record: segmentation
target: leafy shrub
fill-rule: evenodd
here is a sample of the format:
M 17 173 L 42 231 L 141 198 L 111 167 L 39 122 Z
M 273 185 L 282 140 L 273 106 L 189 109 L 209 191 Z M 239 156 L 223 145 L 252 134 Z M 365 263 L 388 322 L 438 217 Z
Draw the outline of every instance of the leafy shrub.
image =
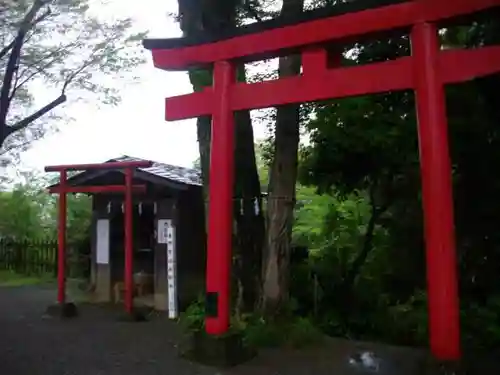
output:
M 204 329 L 205 323 L 204 324 L 205 314 L 205 307 L 203 298 L 199 297 L 195 302 L 188 306 L 185 312 L 181 313 L 179 318 L 179 322 L 184 332 L 188 333 L 193 332 L 198 332 Z
M 296 317 L 287 319 L 277 322 L 268 322 L 264 319 L 256 315 L 247 314 L 240 317 L 233 316 L 231 319 L 231 325 L 230 330 L 243 333 L 245 343 L 252 347 L 272 347 L 287 346 L 297 348 L 316 344 L 320 341 L 322 334 L 318 328 L 316 328 L 310 319 L 302 317 Z M 205 310 L 203 298 L 200 298 L 187 308 L 185 312 L 180 315 L 179 322 L 182 328 L 185 333 L 193 333 L 202 331 L 204 328 Z
M 262 318 L 251 321 L 245 328 L 244 332 L 245 338 L 248 344 L 255 347 L 274 347 L 285 346 L 295 348 L 300 348 L 317 344 L 321 341 L 322 334 L 318 328 L 314 325 L 310 319 L 302 317 L 276 322 L 267 322 Z
M 500 306 L 500 297 L 495 295 L 487 300 L 483 305 L 476 302 L 464 302 L 461 311 L 461 317 L 463 329 L 462 335 L 465 343 L 468 347 L 479 349 L 486 348 L 496 348 L 500 347 L 500 322 L 499 318 Z

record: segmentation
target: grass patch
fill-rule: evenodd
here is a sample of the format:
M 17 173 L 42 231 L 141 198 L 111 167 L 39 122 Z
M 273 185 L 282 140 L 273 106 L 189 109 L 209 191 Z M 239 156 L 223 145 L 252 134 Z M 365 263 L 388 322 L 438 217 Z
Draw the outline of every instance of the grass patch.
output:
M 24 275 L 16 273 L 12 271 L 6 270 L 0 270 L 0 287 L 9 287 L 18 286 L 33 285 L 44 284 L 49 283 L 54 281 L 54 277 L 50 275 L 30 276 Z

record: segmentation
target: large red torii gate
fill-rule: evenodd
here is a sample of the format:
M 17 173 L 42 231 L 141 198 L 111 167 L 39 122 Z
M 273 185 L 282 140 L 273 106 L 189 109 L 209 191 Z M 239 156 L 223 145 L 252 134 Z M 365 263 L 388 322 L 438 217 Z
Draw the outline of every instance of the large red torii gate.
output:
M 275 21 L 238 30 L 237 34 L 217 40 L 176 39 L 144 40 L 144 46 L 152 51 L 155 67 L 167 70 L 184 70 L 196 66 L 213 66 L 213 86 L 198 92 L 166 99 L 166 120 L 171 121 L 208 115 L 212 115 L 212 137 L 210 173 L 207 279 L 207 299 L 214 300 L 217 306 L 215 313 L 206 317 L 206 329 L 209 334 L 223 334 L 229 329 L 229 297 L 231 257 L 234 124 L 233 113 L 239 110 L 246 110 L 398 90 L 412 89 L 416 92 L 427 262 L 430 338 L 431 352 L 439 360 L 456 360 L 460 358 L 459 309 L 457 281 L 452 191 L 444 85 L 468 80 L 500 71 L 500 46 L 485 47 L 472 50 L 441 50 L 437 28 L 452 20 L 500 7 L 500 0 L 388 0 L 384 6 L 335 16 L 327 16 L 280 25 Z M 390 61 L 353 67 L 329 67 L 327 47 L 335 43 L 343 43 L 383 31 L 406 31 L 411 35 L 412 55 Z M 235 65 L 242 62 L 286 55 L 292 53 L 301 53 L 303 73 L 299 76 L 252 84 L 236 82 Z

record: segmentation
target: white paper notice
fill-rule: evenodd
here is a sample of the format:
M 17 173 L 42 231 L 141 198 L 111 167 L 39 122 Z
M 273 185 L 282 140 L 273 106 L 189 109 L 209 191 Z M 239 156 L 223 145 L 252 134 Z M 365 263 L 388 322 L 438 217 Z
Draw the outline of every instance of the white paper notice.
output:
M 167 244 L 168 238 L 168 229 L 170 225 L 171 220 L 159 219 L 158 222 L 158 227 L 157 231 L 158 243 L 161 244 Z
M 97 264 L 109 264 L 109 245 L 110 247 L 109 238 L 109 219 L 98 219 L 97 222 L 97 231 L 96 256 L 96 260 Z

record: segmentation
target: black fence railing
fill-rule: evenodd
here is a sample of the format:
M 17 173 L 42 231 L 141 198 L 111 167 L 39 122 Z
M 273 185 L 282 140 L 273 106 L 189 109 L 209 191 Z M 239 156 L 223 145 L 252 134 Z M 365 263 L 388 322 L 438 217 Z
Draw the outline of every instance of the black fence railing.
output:
M 12 271 L 20 274 L 33 275 L 56 275 L 57 271 L 57 241 L 53 240 L 20 240 L 0 239 L 0 269 Z

